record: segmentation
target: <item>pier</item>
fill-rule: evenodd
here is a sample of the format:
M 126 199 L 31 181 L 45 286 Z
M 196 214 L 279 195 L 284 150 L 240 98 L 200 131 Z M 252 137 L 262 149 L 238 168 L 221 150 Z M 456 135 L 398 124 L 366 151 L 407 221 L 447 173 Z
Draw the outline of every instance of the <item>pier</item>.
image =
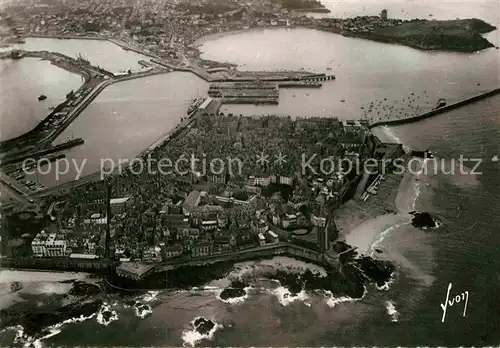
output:
M 373 123 L 368 126 L 370 129 L 375 127 L 384 126 L 394 126 L 412 123 L 420 121 L 424 119 L 432 117 L 446 112 L 464 106 L 500 93 L 500 87 L 493 90 L 471 97 L 452 104 L 437 108 L 425 113 L 416 116 L 403 119 L 399 119 L 383 121 Z

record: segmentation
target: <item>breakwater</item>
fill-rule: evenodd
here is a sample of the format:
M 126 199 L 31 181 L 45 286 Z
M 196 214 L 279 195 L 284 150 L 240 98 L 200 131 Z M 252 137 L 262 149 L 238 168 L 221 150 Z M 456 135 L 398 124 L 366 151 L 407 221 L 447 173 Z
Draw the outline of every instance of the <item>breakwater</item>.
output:
M 417 122 L 443 113 L 475 102 L 483 99 L 500 93 L 500 87 L 495 89 L 460 101 L 446 106 L 444 106 L 416 116 L 403 119 L 399 119 L 383 121 L 373 123 L 368 126 L 371 128 L 382 126 L 393 126 L 407 124 Z
M 75 138 L 77 139 L 70 140 L 61 144 L 42 150 L 33 152 L 12 158 L 8 158 L 4 159 L 0 162 L 0 166 L 12 164 L 20 162 L 26 159 L 37 159 L 45 155 L 51 154 L 56 152 L 65 150 L 75 146 L 82 145 L 85 141 L 81 138 Z

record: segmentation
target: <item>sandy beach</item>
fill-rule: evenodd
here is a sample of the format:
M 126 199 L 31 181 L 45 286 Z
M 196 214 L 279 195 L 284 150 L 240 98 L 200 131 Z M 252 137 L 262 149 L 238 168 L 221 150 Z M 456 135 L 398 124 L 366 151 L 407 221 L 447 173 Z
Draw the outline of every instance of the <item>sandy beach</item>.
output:
M 385 198 L 374 196 L 369 197 L 367 201 L 374 200 L 373 204 L 379 204 L 395 209 L 390 213 L 381 214 L 374 212 L 370 214 L 366 213 L 365 216 L 352 216 L 352 220 L 350 223 L 351 228 L 345 235 L 345 239 L 347 243 L 358 248 L 358 252 L 369 255 L 372 254 L 376 245 L 380 243 L 387 234 L 401 226 L 410 224 L 412 216 L 409 212 L 415 210 L 415 203 L 419 193 L 417 175 L 405 172 L 396 189 L 389 195 L 393 202 L 384 202 Z M 387 185 L 387 189 L 390 190 L 390 185 L 394 185 L 394 182 L 384 182 L 383 185 Z M 366 207 L 365 212 L 372 212 L 372 207 Z M 361 202 L 360 205 L 366 202 Z

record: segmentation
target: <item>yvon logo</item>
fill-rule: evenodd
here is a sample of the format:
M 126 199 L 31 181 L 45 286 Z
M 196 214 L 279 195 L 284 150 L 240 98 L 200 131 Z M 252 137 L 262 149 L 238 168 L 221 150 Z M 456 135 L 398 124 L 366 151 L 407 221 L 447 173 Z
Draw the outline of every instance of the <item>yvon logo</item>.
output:
M 440 304 L 441 307 L 443 311 L 442 322 L 446 321 L 445 320 L 446 312 L 448 306 L 451 307 L 455 304 L 461 303 L 459 302 L 461 301 L 465 301 L 463 313 L 463 317 L 465 317 L 467 308 L 469 295 L 468 291 L 466 291 L 453 297 L 450 300 L 450 292 L 452 287 L 452 283 L 450 281 L 447 291 L 446 299 L 444 304 Z

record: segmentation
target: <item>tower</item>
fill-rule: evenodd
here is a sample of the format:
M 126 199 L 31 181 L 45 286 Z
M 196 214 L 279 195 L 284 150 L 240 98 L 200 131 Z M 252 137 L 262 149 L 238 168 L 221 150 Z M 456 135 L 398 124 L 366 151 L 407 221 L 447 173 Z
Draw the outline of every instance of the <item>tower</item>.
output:
M 105 181 L 106 189 L 106 229 L 105 234 L 106 232 L 105 239 L 105 258 L 108 259 L 114 256 L 110 249 L 111 249 L 110 225 L 111 223 L 111 194 L 112 187 L 111 183 L 109 179 Z
M 388 17 L 388 13 L 386 9 L 383 9 L 380 14 L 381 19 L 385 21 L 386 21 Z
M 328 223 L 328 218 L 326 210 L 323 203 L 316 203 L 313 208 L 313 211 L 311 215 L 311 222 L 315 227 L 317 231 L 317 243 L 321 252 L 323 253 L 329 249 Z

